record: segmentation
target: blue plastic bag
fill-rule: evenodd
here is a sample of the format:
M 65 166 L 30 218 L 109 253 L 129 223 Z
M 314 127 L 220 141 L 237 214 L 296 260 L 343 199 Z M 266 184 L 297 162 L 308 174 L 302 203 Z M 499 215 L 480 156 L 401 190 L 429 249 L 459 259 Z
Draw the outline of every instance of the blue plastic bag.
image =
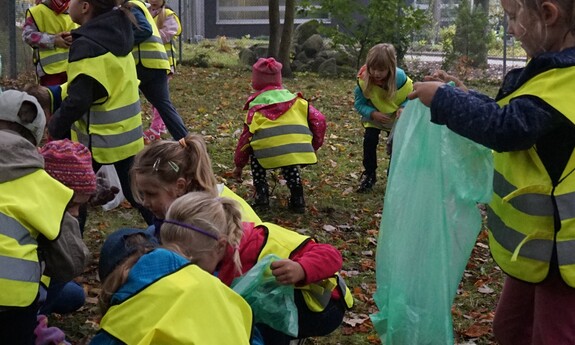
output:
M 282 285 L 277 282 L 271 271 L 270 266 L 273 261 L 281 259 L 278 256 L 271 254 L 264 257 L 246 273 L 233 281 L 231 286 L 233 290 L 243 297 L 251 307 L 254 315 L 254 324 L 261 323 L 265 324 L 274 329 L 297 338 L 299 328 L 298 325 L 298 314 L 297 307 L 294 300 L 294 285 Z
M 391 165 L 378 241 L 376 260 L 377 289 L 374 298 L 380 312 L 370 315 L 374 325 L 383 342 L 387 345 L 453 344 L 453 328 L 451 316 L 451 307 L 460 281 L 481 227 L 482 219 L 476 203 L 485 203 L 490 200 L 492 192 L 493 167 L 491 150 L 462 137 L 443 126 L 436 125 L 430 122 L 430 111 L 418 99 L 408 103 L 396 125 Z

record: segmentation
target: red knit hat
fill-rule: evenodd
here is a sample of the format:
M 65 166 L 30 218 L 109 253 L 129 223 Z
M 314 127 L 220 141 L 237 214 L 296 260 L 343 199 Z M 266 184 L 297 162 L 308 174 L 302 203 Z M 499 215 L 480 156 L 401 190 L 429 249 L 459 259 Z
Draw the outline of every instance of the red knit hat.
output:
M 92 157 L 90 151 L 82 144 L 77 142 L 73 142 L 68 139 L 47 142 L 40 150 L 45 162 L 45 170 L 51 176 L 76 192 L 84 194 L 93 194 L 96 190 L 96 177 L 92 167 Z
M 278 63 L 274 58 L 261 58 L 252 66 L 252 87 L 256 90 L 261 90 L 269 86 L 275 86 L 282 87 L 282 79 L 281 75 L 282 65 L 279 61 Z

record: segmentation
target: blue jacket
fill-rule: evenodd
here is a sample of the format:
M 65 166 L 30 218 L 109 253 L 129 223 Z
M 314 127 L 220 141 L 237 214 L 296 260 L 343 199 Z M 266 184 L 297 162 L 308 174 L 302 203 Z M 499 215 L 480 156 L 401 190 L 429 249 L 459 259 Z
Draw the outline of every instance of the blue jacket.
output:
M 530 60 L 526 67 L 512 70 L 506 75 L 495 99 L 471 90 L 467 93 L 457 88 L 446 85 L 439 88 L 431 103 L 431 121 L 435 123 L 445 125 L 455 132 L 487 147 L 499 152 L 525 150 L 537 145 L 537 151 L 552 179 L 557 182 L 575 146 L 575 126 L 564 116 L 552 107 L 537 97 L 525 96 L 515 98 L 507 106 L 500 108 L 496 101 L 507 95 L 533 77 L 547 70 L 575 65 L 575 48 L 569 48 L 562 51 L 545 53 Z
M 370 119 L 370 116 L 373 111 L 377 111 L 376 107 L 372 103 L 369 99 L 365 98 L 362 91 L 357 83 L 354 92 L 354 106 L 357 112 L 365 119 Z M 396 68 L 396 87 L 399 88 L 404 85 L 407 79 L 406 73 L 400 68 Z

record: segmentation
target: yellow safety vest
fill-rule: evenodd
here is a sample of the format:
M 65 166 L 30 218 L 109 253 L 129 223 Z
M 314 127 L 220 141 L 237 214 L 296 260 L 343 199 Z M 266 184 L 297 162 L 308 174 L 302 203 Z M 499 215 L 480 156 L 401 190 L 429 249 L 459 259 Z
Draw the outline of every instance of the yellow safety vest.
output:
M 63 32 L 68 32 L 79 27 L 72 20 L 67 12 L 59 14 L 56 13 L 44 4 L 39 4 L 27 10 L 27 18 L 32 17 L 39 31 L 54 35 Z M 35 65 L 39 64 L 42 69 L 45 73 L 51 75 L 66 72 L 67 66 L 69 49 L 65 48 L 54 47 L 53 49 L 41 48 L 34 48 L 34 52 L 33 61 Z
M 161 278 L 121 303 L 110 308 L 102 319 L 100 325 L 102 329 L 123 342 L 130 345 L 157 344 L 207 344 L 214 345 L 249 344 L 252 326 L 252 310 L 244 299 L 216 278 L 195 265 L 190 264 L 168 275 Z
M 378 111 L 384 114 L 387 114 L 395 120 L 395 114 L 403 102 L 405 102 L 408 94 L 412 92 L 413 88 L 413 82 L 408 76 L 406 81 L 396 92 L 393 100 L 386 100 L 384 97 L 384 90 L 380 87 L 374 84 L 371 89 L 371 94 L 369 99 Z M 370 127 L 382 129 L 383 127 L 381 124 L 372 120 L 367 120 L 362 118 L 362 123 L 365 128 Z M 365 82 L 362 78 L 358 78 L 357 80 L 362 92 L 365 90 Z
M 559 268 L 564 281 L 571 287 L 575 287 L 575 209 L 575 151 L 571 156 L 561 176 L 559 183 L 554 186 L 534 146 L 533 147 L 528 150 L 494 153 L 494 194 L 489 208 L 488 223 L 490 229 L 489 238 L 492 255 L 503 271 L 512 276 L 525 281 L 535 283 L 540 282 L 547 277 L 554 244 L 556 245 Z M 499 106 L 505 106 L 515 97 L 532 95 L 541 99 L 575 123 L 575 110 L 572 105 L 572 95 L 575 84 L 575 65 L 574 67 L 551 69 L 532 78 L 511 94 L 498 101 Z M 555 233 L 554 218 L 556 212 L 560 218 L 560 229 Z
M 108 96 L 93 103 L 88 114 L 84 114 L 81 119 L 74 123 L 72 127 L 72 139 L 80 142 L 91 149 L 93 159 L 97 162 L 103 164 L 111 164 L 135 155 L 144 147 L 140 100 L 138 90 L 138 81 L 135 67 L 131 56 L 118 57 L 109 52 L 103 55 L 71 62 L 68 69 L 69 82 L 73 81 L 77 76 L 82 74 L 92 77 L 103 85 L 107 92 Z M 63 93 L 68 90 L 62 89 Z
M 73 195 L 73 191 L 48 175 L 42 168 L 32 173 L 17 179 L 0 184 L 0 306 L 25 307 L 31 305 L 37 296 L 42 273 L 37 252 L 37 237 L 41 234 L 49 240 L 53 240 L 58 237 L 63 217 L 67 206 Z
M 166 17 L 173 16 L 177 23 L 178 29 L 176 33 L 172 39 L 168 42 L 164 44 L 164 47 L 168 57 L 169 62 L 171 67 L 175 69 L 177 63 L 175 56 L 174 39 L 181 34 L 182 29 L 181 28 L 181 24 L 179 18 L 175 13 L 175 12 L 168 8 L 165 8 Z M 158 23 L 158 16 L 154 16 L 154 20 L 157 26 Z
M 220 196 L 231 199 L 237 201 L 240 205 L 241 210 L 242 214 L 242 222 L 247 222 L 252 223 L 256 226 L 262 223 L 261 219 L 259 217 L 255 212 L 251 206 L 242 198 L 231 190 L 226 186 L 224 185 Z
M 282 258 L 290 258 L 292 254 L 307 243 L 312 238 L 300 234 L 294 231 L 289 230 L 275 224 L 265 222 L 261 224 L 266 230 L 266 236 L 265 243 L 258 257 L 258 261 L 267 255 L 274 254 Z M 296 289 L 300 289 L 307 305 L 310 310 L 315 312 L 319 312 L 323 311 L 331 299 L 332 291 L 338 287 L 348 309 L 353 306 L 353 297 L 343 278 L 334 271 L 334 276 L 330 278 L 318 282 L 303 286 L 295 286 Z
M 258 112 L 254 114 L 252 121 L 249 125 L 249 131 L 254 134 L 251 139 L 250 144 L 255 156 L 262 167 L 266 169 L 303 164 L 316 164 L 317 158 L 312 143 L 313 135 L 309 128 L 308 121 L 308 101 L 298 97 L 290 109 L 275 120 L 270 120 Z M 271 92 L 276 91 L 274 90 L 263 93 Z
M 144 3 L 138 0 L 131 0 L 128 2 L 140 8 L 145 15 L 147 20 L 152 28 L 153 33 L 149 38 L 134 47 L 132 53 L 136 64 L 141 63 L 144 67 L 154 69 L 164 69 L 168 72 L 170 69 L 170 63 L 159 32 L 154 20 Z

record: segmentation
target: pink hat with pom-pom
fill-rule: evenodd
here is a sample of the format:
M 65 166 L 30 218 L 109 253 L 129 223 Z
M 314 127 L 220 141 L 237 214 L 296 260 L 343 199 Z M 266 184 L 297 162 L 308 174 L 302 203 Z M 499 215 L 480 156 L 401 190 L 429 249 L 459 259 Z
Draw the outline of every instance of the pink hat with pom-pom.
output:
M 273 58 L 261 58 L 252 66 L 252 87 L 256 90 L 261 90 L 269 86 L 273 86 L 282 87 L 282 79 L 281 74 L 282 68 L 282 64 Z

